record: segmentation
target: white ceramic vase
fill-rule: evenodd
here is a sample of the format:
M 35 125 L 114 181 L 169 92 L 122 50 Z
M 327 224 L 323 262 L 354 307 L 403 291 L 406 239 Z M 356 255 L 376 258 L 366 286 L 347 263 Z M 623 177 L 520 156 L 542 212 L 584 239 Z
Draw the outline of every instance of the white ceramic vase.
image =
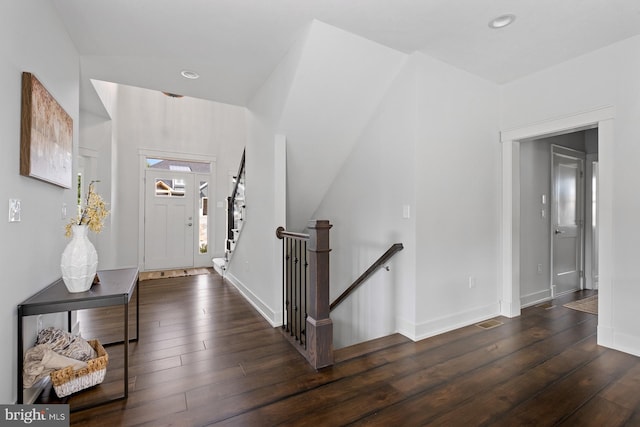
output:
M 97 270 L 98 260 L 97 253 L 94 246 L 87 237 L 88 229 L 87 225 L 72 225 L 72 240 L 69 242 L 62 255 L 61 262 L 62 278 L 69 292 L 73 293 L 84 292 L 91 288 Z

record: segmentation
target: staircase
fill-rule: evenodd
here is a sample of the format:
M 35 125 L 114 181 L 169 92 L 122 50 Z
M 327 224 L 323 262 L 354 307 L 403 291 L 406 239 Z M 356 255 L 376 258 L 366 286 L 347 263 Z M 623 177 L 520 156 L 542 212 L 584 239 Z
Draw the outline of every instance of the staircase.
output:
M 245 200 L 245 149 L 243 151 L 238 172 L 233 178 L 234 182 L 233 191 L 227 199 L 227 230 L 225 240 L 225 254 L 224 258 L 216 258 L 212 259 L 214 270 L 223 277 L 237 244 L 244 222 L 246 205 Z

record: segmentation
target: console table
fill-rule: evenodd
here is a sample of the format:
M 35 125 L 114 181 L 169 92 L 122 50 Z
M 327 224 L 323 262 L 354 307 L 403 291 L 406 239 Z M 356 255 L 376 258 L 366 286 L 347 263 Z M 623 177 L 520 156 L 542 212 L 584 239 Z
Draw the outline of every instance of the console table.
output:
M 123 321 L 124 333 L 124 393 L 107 401 L 78 408 L 72 408 L 73 411 L 95 406 L 115 400 L 119 400 L 128 398 L 129 371 L 129 303 L 135 289 L 136 295 L 136 336 L 131 340 L 136 341 L 139 335 L 139 301 L 138 268 L 129 268 L 127 269 L 103 270 L 98 272 L 100 282 L 92 286 L 88 291 L 80 293 L 69 293 L 62 279 L 56 281 L 17 306 L 18 318 L 18 342 L 17 357 L 18 361 L 17 384 L 18 405 L 23 403 L 24 397 L 23 380 L 22 376 L 24 351 L 23 322 L 24 317 L 42 314 L 61 312 L 67 312 L 68 329 L 71 333 L 71 311 L 119 305 L 124 305 L 124 317 Z

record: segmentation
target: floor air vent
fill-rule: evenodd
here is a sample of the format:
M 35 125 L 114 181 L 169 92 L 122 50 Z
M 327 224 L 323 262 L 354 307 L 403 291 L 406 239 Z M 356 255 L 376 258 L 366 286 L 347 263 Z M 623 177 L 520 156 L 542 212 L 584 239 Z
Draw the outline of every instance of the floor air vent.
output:
M 534 306 L 537 308 L 542 308 L 546 310 L 549 310 L 555 308 L 555 304 L 554 306 L 552 302 L 547 302 Z
M 492 319 L 476 324 L 476 326 L 477 326 L 484 329 L 491 329 L 504 324 L 501 322 L 497 320 Z

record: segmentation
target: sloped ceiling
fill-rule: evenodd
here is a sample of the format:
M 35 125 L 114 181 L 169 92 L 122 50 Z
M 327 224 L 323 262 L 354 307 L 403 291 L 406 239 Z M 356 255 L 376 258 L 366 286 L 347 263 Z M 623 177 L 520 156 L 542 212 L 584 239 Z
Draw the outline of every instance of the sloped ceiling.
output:
M 316 19 L 405 53 L 419 51 L 494 82 L 503 83 L 640 33 L 640 2 L 633 0 L 495 0 L 491 1 L 465 0 L 348 0 L 71 0 L 52 0 L 81 55 L 83 84 L 91 78 L 170 92 L 244 106 L 312 20 Z M 487 24 L 490 19 L 506 13 L 516 14 L 515 24 L 501 30 L 490 30 Z M 179 76 L 182 69 L 193 69 L 201 75 L 201 79 L 190 81 Z
M 315 20 L 311 27 L 286 100 L 286 104 L 278 121 L 278 129 L 287 136 L 287 195 L 288 199 L 287 228 L 299 230 L 305 227 L 370 118 L 405 62 L 407 55 Z

